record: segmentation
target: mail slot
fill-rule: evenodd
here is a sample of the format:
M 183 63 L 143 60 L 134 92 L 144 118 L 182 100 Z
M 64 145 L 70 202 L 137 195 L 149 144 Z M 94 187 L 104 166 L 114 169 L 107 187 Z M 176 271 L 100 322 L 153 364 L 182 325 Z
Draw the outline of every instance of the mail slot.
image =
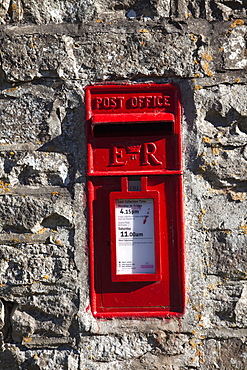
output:
M 88 192 L 90 271 L 91 307 L 94 316 L 101 318 L 124 317 L 166 317 L 183 315 L 185 305 L 184 270 L 184 239 L 183 216 L 181 131 L 181 110 L 178 86 L 171 84 L 126 84 L 106 85 L 86 86 L 86 126 L 88 157 L 87 184 Z

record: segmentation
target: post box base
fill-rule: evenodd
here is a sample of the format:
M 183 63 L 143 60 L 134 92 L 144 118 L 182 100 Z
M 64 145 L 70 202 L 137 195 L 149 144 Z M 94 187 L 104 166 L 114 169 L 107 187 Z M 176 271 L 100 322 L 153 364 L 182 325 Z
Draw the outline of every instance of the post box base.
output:
M 158 211 L 154 214 L 160 219 L 160 277 L 158 281 L 131 281 L 131 274 L 128 275 L 128 281 L 113 281 L 112 276 L 113 265 L 111 242 L 111 227 L 112 218 L 110 214 L 110 196 L 113 192 L 115 197 L 122 192 L 121 181 L 121 176 L 91 178 L 89 182 L 89 212 L 94 216 L 90 223 L 90 239 L 92 244 L 90 248 L 91 282 L 91 302 L 93 314 L 97 317 L 155 317 L 166 317 L 184 314 L 184 293 L 183 238 L 183 227 L 181 207 L 181 197 L 182 179 L 180 175 L 165 175 L 161 176 L 148 176 L 147 189 L 152 194 L 156 192 L 159 193 Z M 140 192 L 136 192 L 137 196 L 132 195 L 132 198 L 138 198 Z

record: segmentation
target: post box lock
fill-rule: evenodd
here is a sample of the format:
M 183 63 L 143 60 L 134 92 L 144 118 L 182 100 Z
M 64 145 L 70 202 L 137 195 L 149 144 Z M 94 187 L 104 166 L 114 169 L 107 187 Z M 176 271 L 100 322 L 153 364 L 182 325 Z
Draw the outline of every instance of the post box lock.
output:
M 178 86 L 174 85 L 138 84 L 134 85 L 95 85 L 86 87 L 86 125 L 88 152 L 88 195 L 89 217 L 90 269 L 91 304 L 93 313 L 96 317 L 124 317 L 153 316 L 162 317 L 183 314 L 185 305 L 183 252 L 184 248 L 181 152 L 181 111 Z

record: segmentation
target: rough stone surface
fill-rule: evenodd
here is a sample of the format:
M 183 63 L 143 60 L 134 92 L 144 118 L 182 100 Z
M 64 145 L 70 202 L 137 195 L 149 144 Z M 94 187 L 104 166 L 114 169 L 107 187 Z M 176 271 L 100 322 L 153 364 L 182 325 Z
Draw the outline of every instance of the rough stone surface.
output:
M 132 370 L 247 369 L 247 334 L 247 256 L 246 252 L 247 234 L 247 64 L 246 49 L 247 27 L 246 1 L 142 0 L 0 0 L 0 257 L 0 368 L 6 370 L 114 370 Z M 111 82 L 131 82 L 176 83 L 180 86 L 183 110 L 182 124 L 183 137 L 186 238 L 186 277 L 187 307 L 185 315 L 180 319 L 126 319 L 96 320 L 90 312 L 87 227 L 86 184 L 86 148 L 84 128 L 84 86 L 102 81 Z

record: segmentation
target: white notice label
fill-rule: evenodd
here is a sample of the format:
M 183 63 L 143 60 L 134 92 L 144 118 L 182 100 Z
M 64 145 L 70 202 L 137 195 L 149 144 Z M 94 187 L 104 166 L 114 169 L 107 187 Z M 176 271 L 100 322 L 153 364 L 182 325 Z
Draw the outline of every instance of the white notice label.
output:
M 116 220 L 116 237 L 117 273 L 118 275 L 125 274 L 155 273 L 155 253 L 154 230 L 154 220 L 153 199 L 120 199 L 116 201 L 116 208 L 115 212 Z

